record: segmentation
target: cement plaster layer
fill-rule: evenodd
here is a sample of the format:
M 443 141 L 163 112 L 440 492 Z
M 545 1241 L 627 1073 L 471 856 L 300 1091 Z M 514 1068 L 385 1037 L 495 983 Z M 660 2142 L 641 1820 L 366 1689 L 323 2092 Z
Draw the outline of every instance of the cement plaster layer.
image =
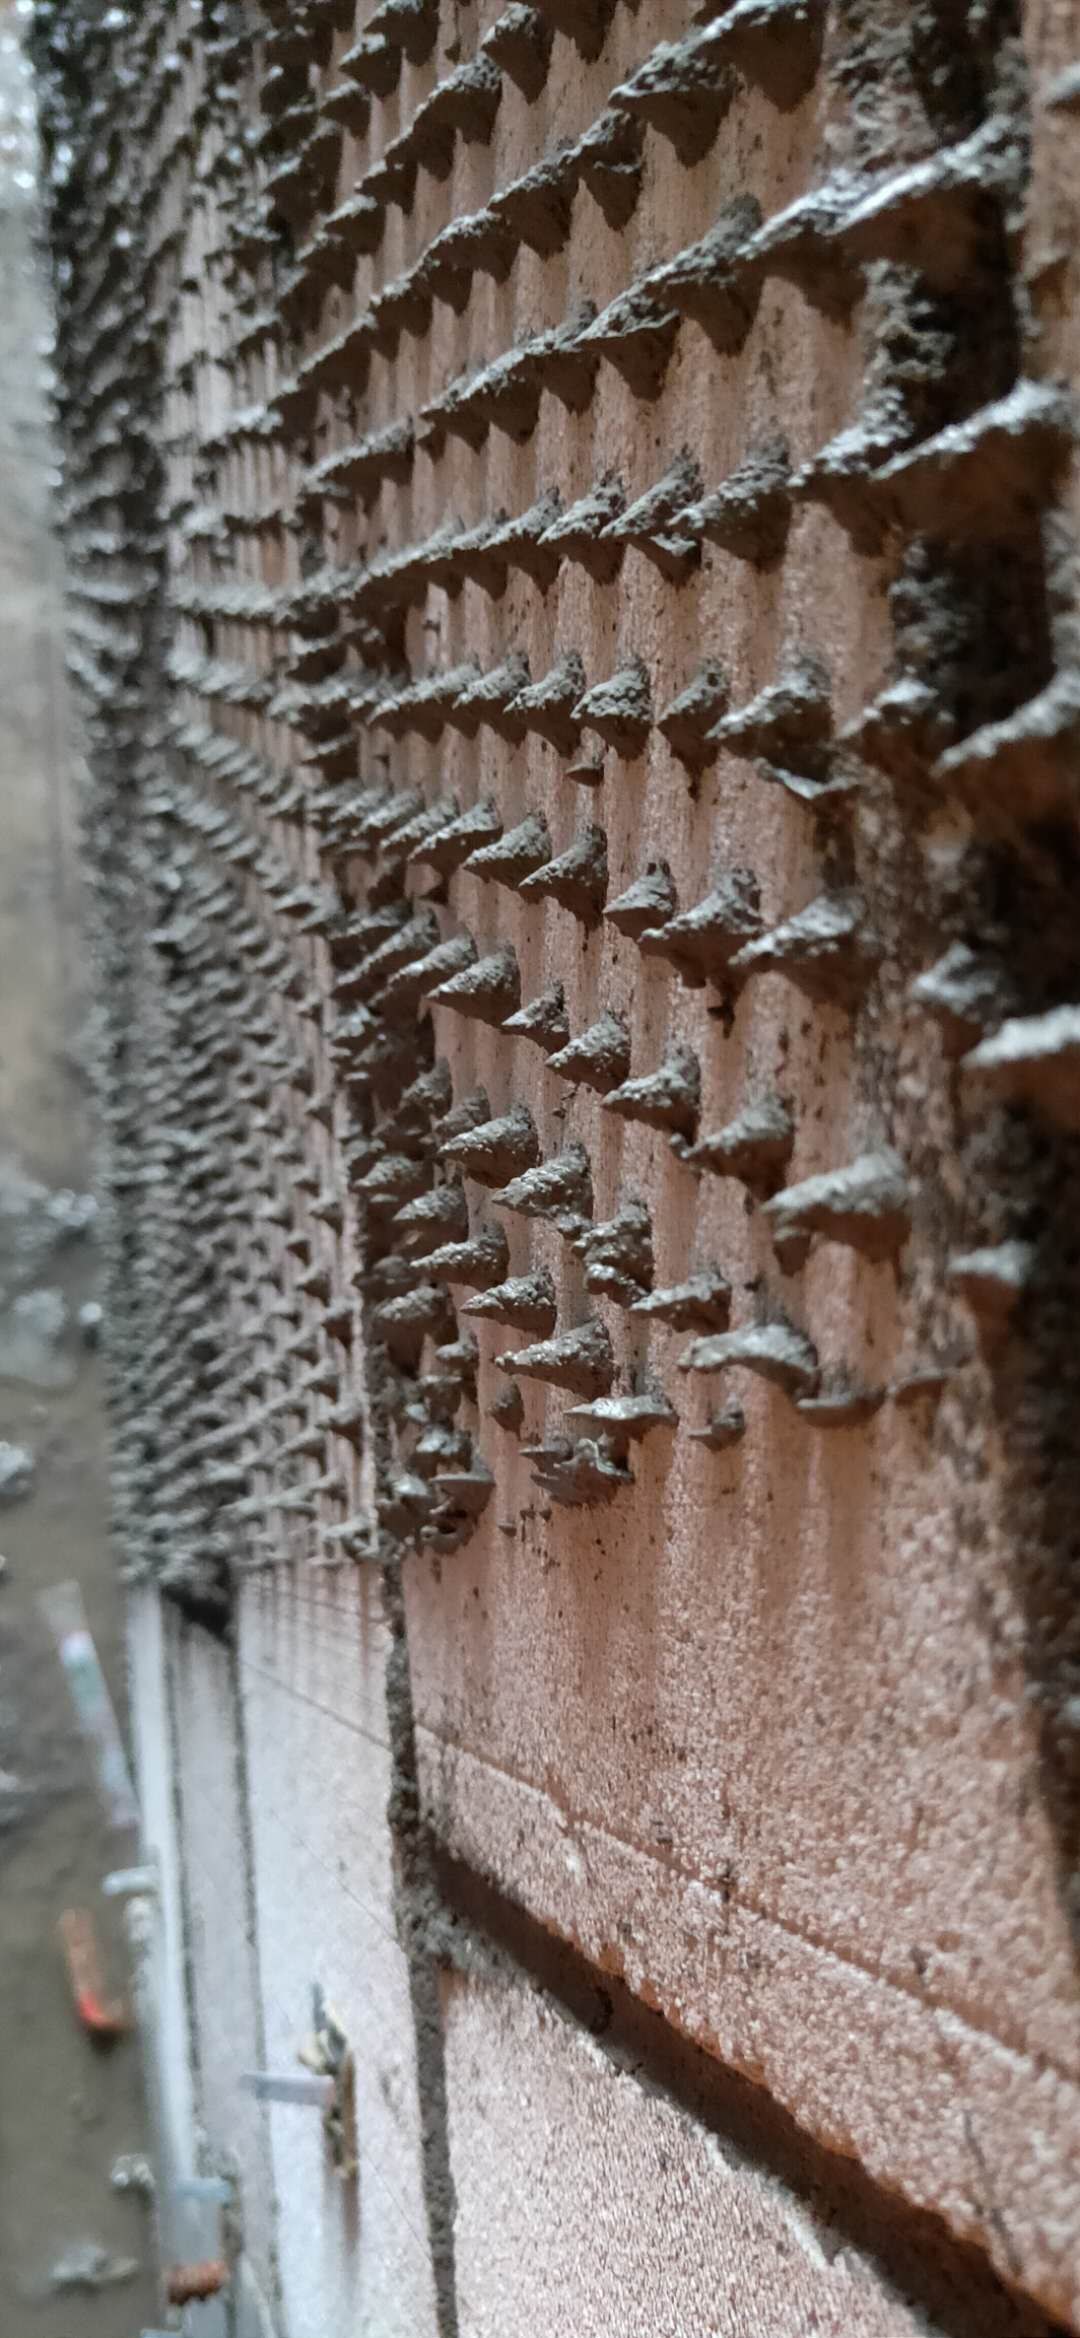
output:
M 184 1893 L 184 1957 L 195 2081 L 195 2112 L 200 2145 L 196 2170 L 237 2169 L 244 2245 L 264 2289 L 274 2293 L 274 2183 L 267 2112 L 241 2086 L 241 2073 L 262 2067 L 263 2034 L 247 1840 L 248 1815 L 240 1714 L 231 1652 L 221 1647 L 209 1653 L 180 1617 L 168 1617 L 165 1638 L 166 1692 L 181 1843 Z
M 127 1612 L 129 1723 L 133 1754 L 133 1772 L 139 1801 L 141 1847 L 157 1870 L 159 1899 L 155 1983 L 146 2067 L 149 2102 L 155 2123 L 163 2201 L 162 2222 L 165 2239 L 171 2244 L 174 2230 L 170 2205 L 177 2177 L 191 2174 L 196 2164 L 194 2074 L 184 1953 L 185 1884 L 181 1868 L 172 1736 L 168 1728 L 167 1617 L 156 1591 L 147 1587 L 129 1600 Z
M 373 1579 L 322 1576 L 251 1584 L 242 1603 L 239 1637 L 241 1696 L 250 1767 L 250 1802 L 261 2003 L 267 2069 L 289 2071 L 310 2034 L 312 1984 L 319 1983 L 352 2045 L 356 2066 L 357 2178 L 344 2183 L 330 2162 L 317 2110 L 278 2105 L 269 2110 L 283 2317 L 290 2338 L 323 2338 L 330 2329 L 358 2338 L 429 2338 L 435 2327 L 419 2149 L 419 2112 L 407 1967 L 396 1937 L 391 1841 L 385 1822 L 390 1776 L 383 1678 L 387 1643 Z

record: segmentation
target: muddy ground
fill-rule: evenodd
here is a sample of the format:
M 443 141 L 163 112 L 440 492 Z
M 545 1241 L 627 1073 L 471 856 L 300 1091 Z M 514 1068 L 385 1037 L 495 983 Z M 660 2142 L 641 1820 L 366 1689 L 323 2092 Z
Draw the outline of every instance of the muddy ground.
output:
M 43 344 L 48 320 L 34 258 L 29 90 L 16 48 L 18 13 L 0 7 L 0 1438 L 30 1448 L 36 1461 L 33 1491 L 0 1511 L 0 1895 L 0 2326 L 4 2338 L 133 2338 L 156 2314 L 149 2215 L 141 2197 L 109 2188 L 115 2157 L 146 2145 L 137 2045 L 130 2036 L 106 2053 L 95 2050 L 75 2019 L 56 1930 L 66 1907 L 94 1910 L 115 1984 L 127 1980 L 123 1938 L 114 1904 L 101 1898 L 101 1877 L 129 1848 L 106 1829 L 39 1597 L 51 1583 L 77 1576 L 116 1701 L 123 1701 L 120 1599 L 108 1544 L 104 1427 L 98 1359 L 79 1333 L 77 1309 L 97 1294 L 99 1263 L 93 1227 L 80 1232 L 56 1192 L 83 1194 L 93 1185 L 92 1124 L 88 1090 L 88 971 L 80 930 L 76 829 L 77 764 L 64 688 L 60 562 L 49 534 L 49 472 Z M 139 2265 L 130 2279 L 94 2292 L 52 2290 L 49 2270 L 72 2249 L 90 2242 Z M 44 1290 L 60 1297 L 16 1310 L 15 1299 Z

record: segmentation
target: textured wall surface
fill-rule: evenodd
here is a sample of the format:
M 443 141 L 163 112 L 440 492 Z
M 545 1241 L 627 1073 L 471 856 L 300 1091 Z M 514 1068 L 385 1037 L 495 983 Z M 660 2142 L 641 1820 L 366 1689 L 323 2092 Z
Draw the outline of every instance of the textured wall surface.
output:
M 797 2196 L 726 2142 L 689 2122 L 659 2094 L 643 2094 L 635 2079 L 534 1996 L 502 1977 L 452 1985 L 447 2017 L 451 2125 L 458 2196 L 458 2275 L 466 2327 L 478 2333 L 529 2331 L 550 2338 L 570 2327 L 583 2333 L 705 2331 L 736 2338 L 749 2329 L 836 2333 L 857 2329 L 869 2338 L 905 2338 L 925 2327 L 919 2314 L 885 2292 L 872 2266 Z
M 1080 25 L 1066 0 L 850 0 L 381 2 L 40 9 L 75 671 L 84 697 L 101 992 L 118 1528 L 126 1567 L 178 1613 L 165 1633 L 200 2120 L 252 2203 L 244 2245 L 282 2333 L 614 2328 L 990 2332 L 1080 2323 L 1080 1884 L 1080 1393 L 1077 458 Z M 244 2056 L 291 2063 L 317 1986 L 327 1990 L 356 2052 L 360 2174 L 342 2185 L 311 2112 L 241 2102 Z

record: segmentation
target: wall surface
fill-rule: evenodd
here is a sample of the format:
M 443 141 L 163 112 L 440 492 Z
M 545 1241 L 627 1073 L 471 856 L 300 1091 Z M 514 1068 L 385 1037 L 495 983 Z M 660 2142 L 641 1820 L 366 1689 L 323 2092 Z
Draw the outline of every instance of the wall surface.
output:
M 195 2097 L 205 2150 L 239 2182 L 235 2246 L 278 2336 L 542 2330 L 1001 2332 L 1080 2326 L 1078 1929 L 1080 957 L 1075 922 L 1080 709 L 1076 560 L 1080 26 L 1065 0 L 745 0 L 681 11 L 671 0 L 387 0 L 177 4 L 138 13 L 41 9 L 75 672 L 85 705 L 108 1140 L 118 1532 L 141 1601 L 160 1599 Z M 293 2070 L 323 1992 L 355 2055 L 357 2171 L 341 2171 L 312 2108 L 253 2105 L 244 2072 Z

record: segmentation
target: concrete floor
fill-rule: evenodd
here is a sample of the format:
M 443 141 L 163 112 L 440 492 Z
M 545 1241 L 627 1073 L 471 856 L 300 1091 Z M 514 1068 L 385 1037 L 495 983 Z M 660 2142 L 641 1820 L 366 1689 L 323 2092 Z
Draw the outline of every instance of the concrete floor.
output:
M 116 1700 L 123 1692 L 120 1602 L 108 1540 L 104 1426 L 98 1365 L 73 1324 L 41 1359 L 12 1352 L 10 1302 L 17 1291 L 44 1286 L 62 1292 L 71 1314 L 94 1292 L 99 1268 L 93 1236 L 57 1242 L 42 1189 L 87 1188 L 93 1179 L 87 1072 L 87 971 L 79 927 L 75 794 L 77 773 L 64 681 L 59 553 L 49 534 L 49 474 L 54 458 L 46 437 L 45 302 L 33 252 L 32 138 L 16 11 L 0 11 L 0 1019 L 0 1439 L 31 1447 L 38 1467 L 32 1496 L 0 1511 L 0 1869 L 0 2316 L 5 2338 L 130 2338 L 156 2319 L 152 2231 L 145 2201 L 109 2188 L 112 2161 L 146 2142 L 137 2044 L 129 2037 L 105 2054 L 95 2050 L 75 2020 L 56 1930 L 63 1909 L 85 1905 L 98 1919 L 114 1986 L 126 1982 L 125 1951 L 112 1904 L 101 1900 L 100 1877 L 128 1848 L 106 1829 L 38 1595 L 53 1582 L 76 1576 Z M 134 2277 L 94 2293 L 56 2294 L 49 2281 L 54 2261 L 84 2242 L 139 2262 Z M 40 1370 L 60 1386 L 34 1386 Z

